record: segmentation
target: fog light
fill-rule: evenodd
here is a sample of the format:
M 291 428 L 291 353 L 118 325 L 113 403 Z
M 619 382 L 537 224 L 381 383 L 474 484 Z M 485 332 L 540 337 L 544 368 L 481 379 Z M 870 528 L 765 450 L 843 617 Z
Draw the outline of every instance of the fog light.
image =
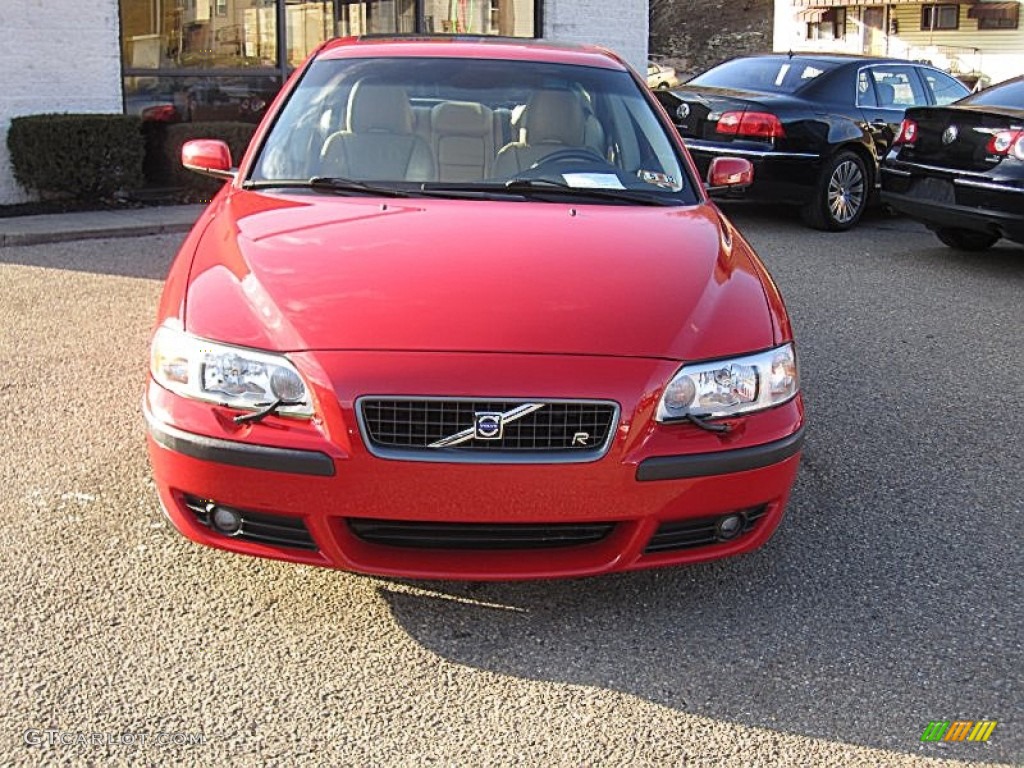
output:
M 716 526 L 716 535 L 718 539 L 724 541 L 733 539 L 743 531 L 746 521 L 744 516 L 738 513 L 734 513 L 720 518 Z
M 217 506 L 213 510 L 210 519 L 214 529 L 223 534 L 229 536 L 237 535 L 241 530 L 243 521 L 239 513 L 229 508 Z

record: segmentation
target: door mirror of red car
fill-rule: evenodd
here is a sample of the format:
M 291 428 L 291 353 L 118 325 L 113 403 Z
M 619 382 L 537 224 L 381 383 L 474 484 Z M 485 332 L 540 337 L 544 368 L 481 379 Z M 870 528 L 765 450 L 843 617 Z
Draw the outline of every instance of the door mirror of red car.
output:
M 181 160 L 184 167 L 195 172 L 221 179 L 232 179 L 236 176 L 233 168 L 230 149 L 225 142 L 218 140 L 200 139 L 186 142 L 182 147 L 181 154 Z
M 750 161 L 742 158 L 730 157 L 716 157 L 712 161 L 708 170 L 708 176 L 706 188 L 710 192 L 721 190 L 743 188 L 749 186 L 754 181 L 754 170 Z

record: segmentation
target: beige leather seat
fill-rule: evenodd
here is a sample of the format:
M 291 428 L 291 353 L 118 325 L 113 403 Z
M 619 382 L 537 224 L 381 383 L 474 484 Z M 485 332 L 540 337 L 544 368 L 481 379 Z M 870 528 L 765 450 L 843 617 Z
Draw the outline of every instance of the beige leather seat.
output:
M 326 141 L 321 154 L 321 175 L 367 180 L 431 181 L 436 179 L 436 165 L 429 145 L 414 132 L 413 114 L 406 92 L 401 87 L 361 82 L 354 86 L 348 102 L 347 115 L 347 129 L 334 134 Z
M 439 180 L 452 182 L 479 181 L 490 176 L 495 157 L 494 120 L 492 111 L 486 106 L 470 102 L 445 102 L 434 107 L 431 115 L 432 137 L 432 147 L 437 162 Z
M 895 102 L 895 89 L 893 85 L 883 82 L 877 82 L 876 86 L 878 93 L 879 106 L 882 107 L 892 108 Z
M 524 139 L 508 144 L 500 150 L 495 162 L 494 175 L 499 178 L 511 177 L 521 173 L 546 156 L 561 149 L 576 148 L 583 150 L 586 146 L 586 115 L 577 95 L 568 91 L 549 90 L 536 92 L 527 105 L 522 119 Z

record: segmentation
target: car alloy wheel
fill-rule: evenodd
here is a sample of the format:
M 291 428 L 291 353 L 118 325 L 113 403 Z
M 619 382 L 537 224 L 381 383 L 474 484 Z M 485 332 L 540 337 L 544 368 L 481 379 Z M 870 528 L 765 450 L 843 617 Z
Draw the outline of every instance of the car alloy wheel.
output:
M 854 152 L 842 151 L 825 164 L 813 198 L 803 210 L 804 219 L 807 224 L 815 228 L 828 231 L 842 231 L 852 228 L 859 220 L 866 205 L 868 193 L 868 178 L 864 163 Z
M 864 176 L 858 163 L 850 158 L 838 165 L 833 172 L 829 182 L 828 197 L 829 210 L 833 219 L 842 226 L 851 222 L 857 215 L 863 206 L 865 195 L 865 189 Z

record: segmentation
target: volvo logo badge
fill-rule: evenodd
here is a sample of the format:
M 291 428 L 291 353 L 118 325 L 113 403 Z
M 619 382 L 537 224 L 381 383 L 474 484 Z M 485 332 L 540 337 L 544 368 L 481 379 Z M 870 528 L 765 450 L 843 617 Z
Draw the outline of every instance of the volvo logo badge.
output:
M 948 145 L 954 142 L 958 136 L 958 126 L 950 124 L 943 133 L 941 140 L 944 145 Z
M 476 412 L 474 415 L 474 438 L 484 440 L 501 440 L 503 432 L 503 414 L 499 412 Z
M 484 440 L 502 440 L 505 426 L 517 421 L 545 407 L 545 403 L 523 403 L 503 412 L 479 411 L 474 412 L 472 425 L 434 442 L 430 443 L 427 447 L 437 449 L 459 446 L 475 439 Z
M 683 102 L 677 107 L 676 112 L 677 116 L 681 119 L 685 119 L 689 116 L 690 112 L 690 107 L 687 103 Z

